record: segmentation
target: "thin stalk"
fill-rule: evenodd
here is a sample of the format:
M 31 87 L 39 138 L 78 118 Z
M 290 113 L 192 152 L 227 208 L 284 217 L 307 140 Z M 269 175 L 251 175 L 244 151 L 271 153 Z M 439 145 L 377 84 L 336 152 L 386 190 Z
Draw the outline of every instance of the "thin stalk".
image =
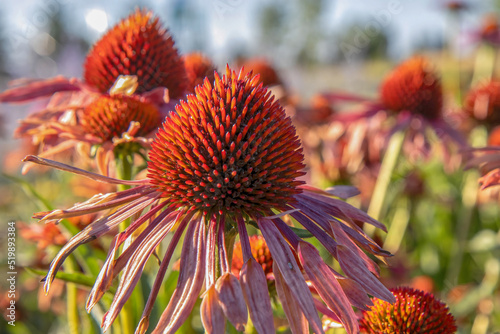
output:
M 469 231 L 472 219 L 472 215 L 477 202 L 478 186 L 477 176 L 474 171 L 470 171 L 465 174 L 464 185 L 462 189 L 462 209 L 459 216 L 456 228 L 456 240 L 453 246 L 452 257 L 446 275 L 446 282 L 454 286 L 457 284 L 459 274 L 461 270 L 462 262 L 466 248 Z
M 133 305 L 137 304 L 139 296 L 137 295 L 140 288 L 139 289 L 135 289 L 130 298 L 124 305 L 120 313 L 119 314 L 121 329 L 120 333 L 127 334 L 134 334 Z M 123 150 L 116 153 L 115 157 L 117 177 L 123 180 L 131 180 L 132 178 L 133 154 L 130 154 L 127 150 Z M 119 227 L 119 231 L 122 232 L 126 229 L 130 222 L 130 220 L 128 219 L 120 223 Z M 118 186 L 118 191 L 126 190 L 131 186 L 120 184 Z
M 396 166 L 402 147 L 405 135 L 405 131 L 398 131 L 392 135 L 389 141 L 388 147 L 383 159 L 373 193 L 367 212 L 372 218 L 379 220 L 383 207 L 392 175 Z M 366 224 L 364 228 L 365 232 L 370 236 L 373 236 L 376 228 L 374 226 Z
M 386 237 L 383 246 L 384 249 L 392 253 L 396 253 L 400 247 L 402 241 L 409 223 L 410 216 L 409 211 L 409 200 L 405 197 L 400 200 L 400 203 L 396 209 Z
M 77 297 L 78 289 L 76 283 L 66 283 L 67 295 L 67 310 L 69 333 L 72 334 L 79 334 L 79 323 L 80 325 L 78 310 L 78 304 Z M 70 256 L 66 259 L 65 266 L 66 271 L 70 273 L 75 271 L 76 264 L 72 256 Z

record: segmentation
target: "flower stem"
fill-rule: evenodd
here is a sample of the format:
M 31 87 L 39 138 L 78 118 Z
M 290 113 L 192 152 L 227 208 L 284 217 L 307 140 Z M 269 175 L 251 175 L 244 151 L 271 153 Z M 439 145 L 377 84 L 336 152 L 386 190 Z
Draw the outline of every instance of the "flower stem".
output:
M 115 153 L 116 171 L 118 179 L 127 180 L 131 180 L 132 178 L 133 154 L 131 154 L 126 150 L 121 150 Z M 134 334 L 133 307 L 136 303 L 132 302 L 137 298 L 136 289 L 135 289 L 128 301 L 124 305 L 120 313 L 119 313 L 121 329 L 120 333 L 127 334 Z M 126 229 L 130 222 L 128 218 L 119 224 L 119 231 L 122 232 Z M 120 184 L 118 186 L 118 191 L 126 190 L 131 186 Z
M 72 334 L 79 334 L 79 321 L 78 308 L 77 295 L 78 289 L 75 283 L 66 283 L 67 295 L 67 310 L 69 333 Z M 65 263 L 65 268 L 67 272 L 74 272 L 76 264 L 72 256 L 69 256 Z
M 398 131 L 392 135 L 389 141 L 388 147 L 383 159 L 373 193 L 367 212 L 372 218 L 379 220 L 383 208 L 384 202 L 390 182 L 392 174 L 394 170 L 400 154 L 405 135 L 405 131 Z M 370 236 L 374 235 L 376 227 L 366 224 L 364 228 L 365 232 Z

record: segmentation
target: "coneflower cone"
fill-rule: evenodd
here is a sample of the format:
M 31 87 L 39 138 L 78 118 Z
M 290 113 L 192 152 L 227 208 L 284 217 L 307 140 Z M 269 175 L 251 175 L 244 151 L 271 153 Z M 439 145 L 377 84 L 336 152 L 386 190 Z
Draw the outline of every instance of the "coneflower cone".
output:
M 469 91 L 464 101 L 464 110 L 472 117 L 478 121 L 484 122 L 491 126 L 498 125 L 500 124 L 500 81 L 493 80 L 481 83 Z
M 363 317 L 360 321 L 360 327 L 361 333 L 376 334 L 451 334 L 456 333 L 457 329 L 453 315 L 449 314 L 448 306 L 435 298 L 432 294 L 406 287 L 399 287 L 391 290 L 397 300 L 394 304 L 378 299 L 374 299 L 374 304 L 369 311 L 363 311 Z
M 443 103 L 441 83 L 437 75 L 425 58 L 419 57 L 413 57 L 398 66 L 386 77 L 381 86 L 380 93 L 382 102 L 386 108 L 396 112 L 404 111 L 408 111 L 414 114 L 420 115 L 432 121 L 441 115 Z
M 245 78 L 227 69 L 226 75 L 221 78 L 216 74 L 214 86 L 207 80 L 195 89 L 196 95 L 190 95 L 176 107 L 176 112 L 166 119 L 155 140 L 149 155 L 148 175 L 165 197 L 181 206 L 188 206 L 207 212 L 230 213 L 234 211 L 243 212 L 269 212 L 271 208 L 285 208 L 301 190 L 296 187 L 304 183 L 295 179 L 305 173 L 299 171 L 304 167 L 302 150 L 290 118 L 285 116 L 285 111 L 266 89 L 257 84 L 259 77 L 248 74 Z
M 272 275 L 273 260 L 269 249 L 263 237 L 259 235 L 254 235 L 249 237 L 251 249 L 252 254 L 256 260 L 262 267 L 267 278 L 271 273 Z M 239 273 L 244 264 L 243 260 L 241 244 L 240 242 L 237 242 L 234 247 L 233 254 L 232 267 L 232 271 L 235 276 L 239 276 Z
M 141 101 L 138 97 L 133 96 L 119 95 L 107 96 L 109 95 L 103 95 L 91 103 L 84 109 L 81 119 L 81 125 L 85 131 L 105 141 L 111 140 L 115 137 L 121 137 L 123 133 L 129 129 L 131 122 L 140 122 L 140 127 L 135 136 L 144 136 L 159 126 L 161 121 L 160 113 L 156 106 L 150 103 Z
M 84 78 L 86 83 L 102 92 L 107 92 L 115 82 L 119 75 L 135 75 L 138 79 L 138 86 L 135 92 L 139 94 L 160 87 L 168 88 L 170 98 L 178 98 L 183 95 L 187 87 L 187 82 L 183 63 L 174 45 L 174 41 L 166 29 L 162 28 L 158 18 L 153 16 L 153 12 L 138 10 L 127 18 L 121 21 L 105 34 L 93 47 L 87 56 L 84 66 Z
M 196 52 L 181 56 L 184 63 L 186 74 L 188 82 L 188 91 L 193 93 L 195 87 L 203 83 L 205 77 L 209 79 L 210 83 L 214 81 L 214 73 L 216 69 L 214 65 L 210 59 L 201 53 Z

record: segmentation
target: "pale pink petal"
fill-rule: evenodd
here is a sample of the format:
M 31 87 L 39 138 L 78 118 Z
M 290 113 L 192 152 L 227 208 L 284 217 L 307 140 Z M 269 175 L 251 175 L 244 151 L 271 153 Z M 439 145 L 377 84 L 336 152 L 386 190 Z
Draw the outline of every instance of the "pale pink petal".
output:
M 370 294 L 377 298 L 382 299 L 390 303 L 395 303 L 395 297 L 358 259 L 356 254 L 351 251 L 350 249 L 345 246 L 340 245 L 337 247 L 338 255 L 338 260 L 344 273 L 358 283 Z
M 157 326 L 154 330 L 152 334 L 160 334 L 175 333 L 183 323 L 189 315 L 197 299 L 203 284 L 205 273 L 205 226 L 205 220 L 200 218 L 192 220 L 188 228 L 183 245 L 180 264 L 180 272 L 176 288 L 167 307 L 161 316 Z
M 244 297 L 248 306 L 249 312 L 255 328 L 259 334 L 275 334 L 275 330 L 272 311 L 265 274 L 260 264 L 252 257 L 246 262 L 245 262 L 240 272 L 240 281 Z
M 201 317 L 204 329 L 206 333 L 211 334 L 225 334 L 225 329 L 226 320 L 224 317 L 224 313 L 219 303 L 217 292 L 214 286 L 211 286 L 206 292 L 203 298 L 200 309 Z
M 315 307 L 312 296 L 293 254 L 292 253 L 289 246 L 283 238 L 279 231 L 271 220 L 262 219 L 257 219 L 257 223 L 262 233 L 274 260 L 277 264 L 283 276 L 286 283 L 294 293 L 297 301 L 309 322 L 313 330 L 317 333 L 323 333 L 322 326 Z
M 137 334 L 144 334 L 149 326 L 149 317 L 167 270 L 172 256 L 177 245 L 188 223 L 191 219 L 193 215 L 193 212 L 187 214 L 179 224 L 168 246 L 164 257 L 161 263 L 154 282 L 146 304 L 144 308 L 142 316 L 138 326 L 135 332 Z
M 248 313 L 242 289 L 239 281 L 232 273 L 225 273 L 217 280 L 216 287 L 219 297 L 220 303 L 226 317 L 238 331 L 244 331 L 248 318 Z
M 308 243 L 304 242 L 299 242 L 299 257 L 306 272 L 313 285 L 322 299 L 326 304 L 341 320 L 345 328 L 348 333 L 359 333 L 359 328 L 356 316 L 349 301 L 343 291 L 342 288 L 335 278 L 329 267 L 324 262 L 315 247 Z
M 47 166 L 57 169 L 69 172 L 83 176 L 99 182 L 102 182 L 112 184 L 137 185 L 142 185 L 150 183 L 148 179 L 142 180 L 121 180 L 113 178 L 90 172 L 71 166 L 62 163 L 32 155 L 28 155 L 21 161 L 25 162 L 29 162 Z
M 107 217 L 102 218 L 90 224 L 83 230 L 74 236 L 66 243 L 53 260 L 50 265 L 49 270 L 46 276 L 43 280 L 45 283 L 44 289 L 47 294 L 58 270 L 66 258 L 68 256 L 80 245 L 96 239 L 116 226 L 120 223 L 134 214 L 142 210 L 157 199 L 143 199 L 141 198 L 121 208 L 113 214 Z
M 154 250 L 164 238 L 170 230 L 174 224 L 178 215 L 169 215 L 157 223 L 149 225 L 133 243 L 140 243 L 128 257 L 128 261 L 124 271 L 121 277 L 119 285 L 111 305 L 102 322 L 103 331 L 106 331 L 116 318 L 124 305 L 129 298 L 140 278 L 145 265 Z
M 0 102 L 26 102 L 37 98 L 51 95 L 56 92 L 65 91 L 73 91 L 82 89 L 75 78 L 70 79 L 59 76 L 51 79 L 30 82 L 23 86 L 9 89 L 0 94 Z
M 273 273 L 275 278 L 276 286 L 277 293 L 284 311 L 289 323 L 291 332 L 294 334 L 309 333 L 309 326 L 304 314 L 298 304 L 294 297 L 294 292 L 287 286 L 281 273 L 276 263 L 277 262 L 273 262 Z

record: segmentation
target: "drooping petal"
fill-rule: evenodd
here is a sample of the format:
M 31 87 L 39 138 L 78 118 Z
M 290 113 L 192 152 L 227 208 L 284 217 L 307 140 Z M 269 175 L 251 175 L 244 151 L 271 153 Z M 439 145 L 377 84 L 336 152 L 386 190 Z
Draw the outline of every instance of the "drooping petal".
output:
M 226 321 L 224 317 L 224 313 L 219 303 L 218 295 L 216 290 L 213 284 L 206 292 L 203 298 L 201 305 L 201 310 L 200 310 L 202 322 L 206 333 L 211 334 L 225 334 L 225 325 Z
M 26 102 L 40 97 L 49 96 L 57 92 L 68 91 L 74 91 L 82 89 L 79 82 L 75 78 L 70 79 L 60 76 L 49 79 L 33 81 L 22 86 L 9 89 L 0 94 L 0 102 Z
M 257 223 L 265 239 L 274 261 L 276 262 L 283 276 L 286 283 L 294 293 L 297 301 L 313 329 L 317 333 L 323 333 L 321 322 L 318 316 L 317 311 L 314 305 L 313 299 L 308 287 L 292 253 L 289 246 L 283 238 L 273 222 L 263 218 L 259 218 Z
M 221 307 L 226 317 L 238 331 L 245 331 L 245 325 L 248 320 L 248 313 L 242 289 L 239 280 L 232 274 L 228 272 L 219 277 L 217 281 L 216 286 Z
M 392 304 L 395 300 L 393 294 L 357 259 L 357 255 L 344 245 L 340 245 L 337 247 L 338 255 L 338 261 L 346 275 L 354 280 L 358 283 L 370 294 L 378 298 L 386 301 Z
M 260 264 L 252 257 L 246 262 L 245 262 L 240 272 L 240 281 L 244 297 L 248 306 L 249 312 L 255 328 L 259 334 L 275 334 L 275 330 L 272 311 L 265 273 L 264 272 Z
M 116 318 L 124 305 L 129 298 L 140 278 L 145 265 L 154 250 L 167 234 L 173 226 L 178 215 L 169 215 L 156 224 L 150 224 L 133 243 L 140 243 L 130 255 L 113 300 L 109 309 L 102 322 L 103 331 L 106 331 Z
M 163 259 L 161 263 L 150 293 L 142 314 L 139 324 L 136 329 L 135 334 L 144 334 L 149 326 L 149 317 L 167 270 L 169 264 L 172 256 L 177 245 L 188 223 L 191 219 L 193 215 L 192 211 L 191 213 L 186 214 L 183 219 L 179 224 L 168 246 Z
M 157 334 L 175 333 L 189 315 L 197 299 L 203 284 L 205 273 L 205 222 L 203 218 L 194 218 L 191 222 L 186 233 L 181 256 L 180 269 L 180 273 L 176 288 L 167 307 L 161 316 L 157 326 L 152 333 Z
M 362 286 L 355 281 L 349 278 L 343 277 L 342 278 L 336 277 L 337 280 L 348 299 L 350 303 L 358 309 L 365 310 L 369 309 L 369 306 L 372 306 L 373 304 L 372 300 L 368 297 L 367 293 Z
M 90 224 L 83 230 L 71 238 L 59 252 L 51 263 L 48 273 L 44 279 L 45 283 L 44 288 L 46 293 L 48 292 L 58 270 L 66 258 L 68 256 L 80 245 L 96 239 L 116 226 L 124 220 L 139 212 L 154 202 L 157 199 L 153 198 L 154 199 L 138 199 L 123 207 L 110 216 L 102 218 Z
M 291 330 L 293 334 L 309 333 L 309 326 L 306 318 L 299 305 L 294 297 L 294 293 L 287 285 L 276 263 L 277 262 L 273 262 L 273 273 L 275 278 L 277 293 L 284 311 L 287 317 Z
M 74 174 L 81 175 L 96 181 L 101 182 L 112 184 L 137 185 L 149 184 L 149 180 L 121 180 L 113 178 L 90 172 L 52 160 L 46 159 L 36 156 L 28 155 L 21 161 L 34 163 L 69 172 Z
M 299 242 L 299 257 L 303 267 L 318 293 L 330 309 L 335 312 L 342 322 L 348 333 L 359 333 L 359 328 L 357 322 L 357 318 L 345 294 L 328 266 L 324 263 L 315 247 L 308 243 L 304 242 Z

